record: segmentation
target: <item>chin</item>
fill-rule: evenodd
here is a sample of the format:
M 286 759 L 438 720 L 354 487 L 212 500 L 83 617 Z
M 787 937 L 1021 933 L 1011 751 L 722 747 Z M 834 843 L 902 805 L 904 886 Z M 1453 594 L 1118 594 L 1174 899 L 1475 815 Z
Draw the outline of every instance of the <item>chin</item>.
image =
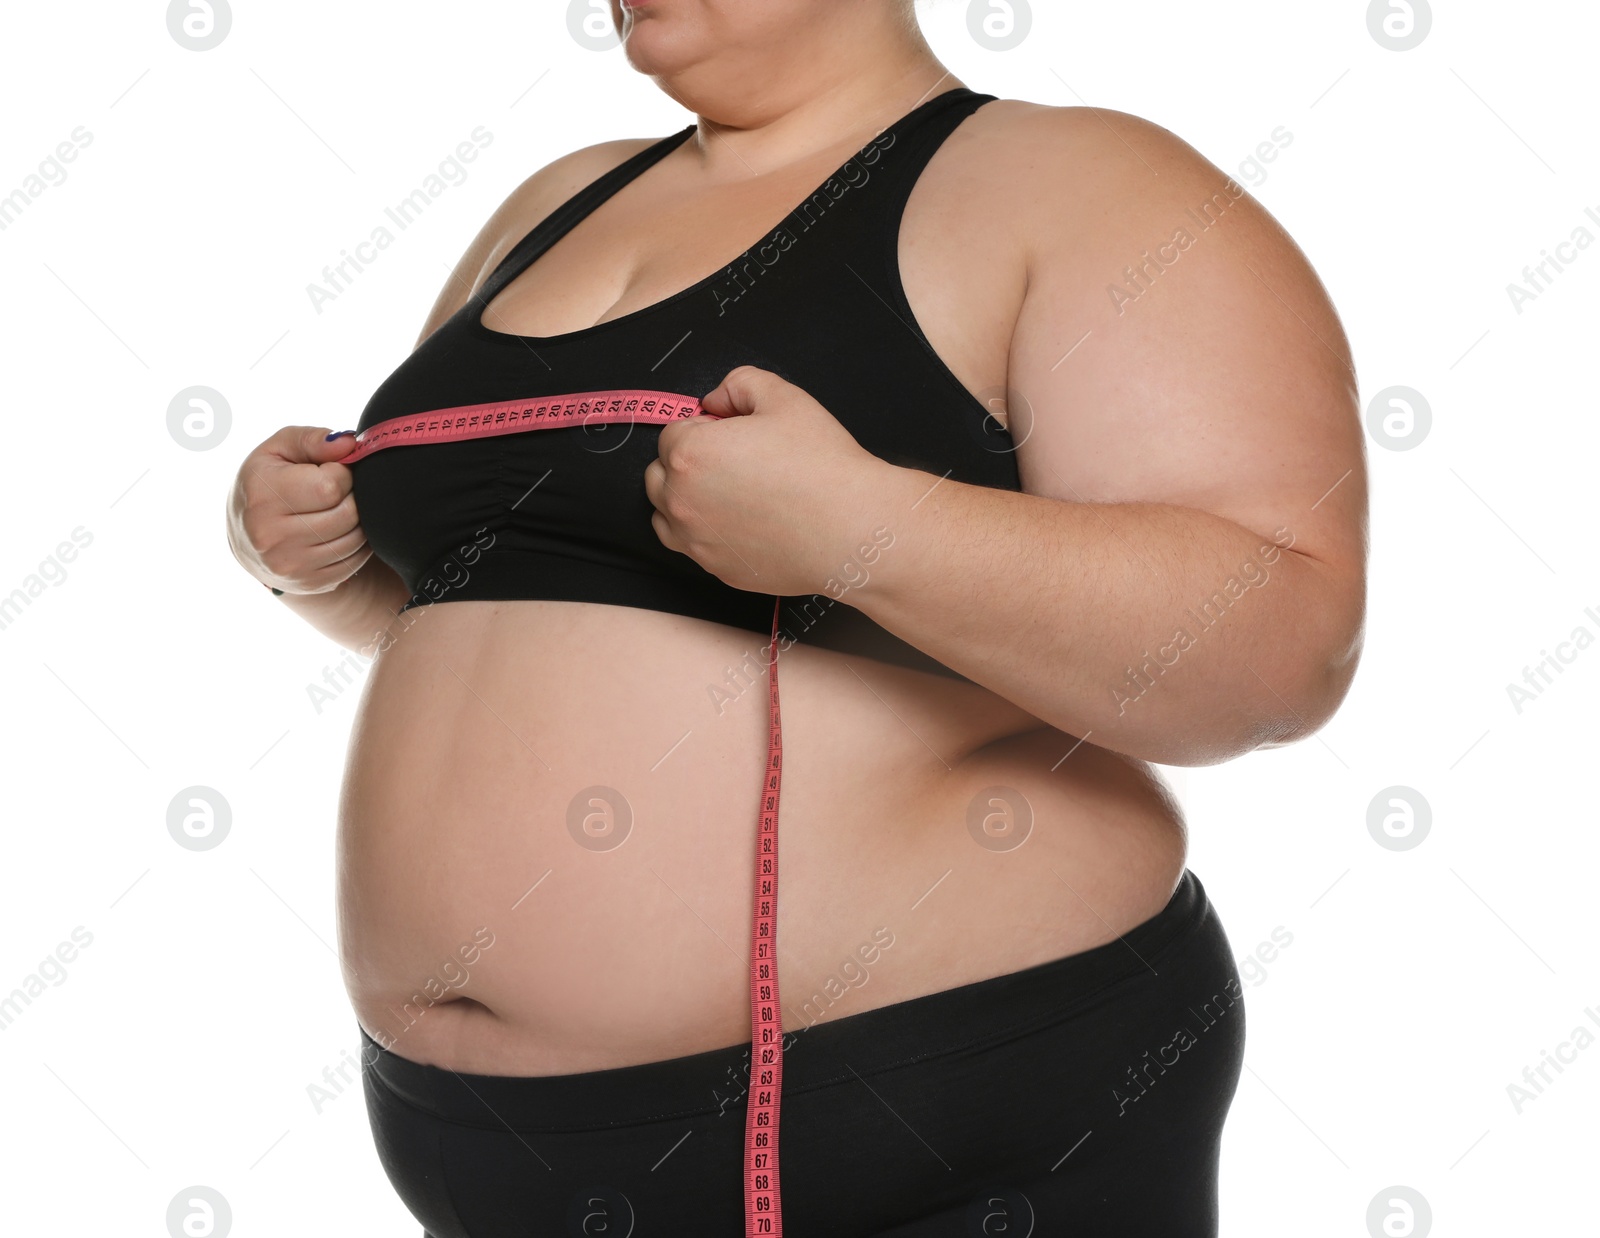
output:
M 630 65 L 641 74 L 656 75 L 679 73 L 705 57 L 713 48 L 707 30 L 690 15 L 669 13 L 673 6 L 670 0 L 656 0 L 642 8 L 632 20 L 632 26 L 624 41 L 624 52 Z
M 617 0 L 616 17 L 624 23 L 624 50 L 631 67 L 646 75 L 679 75 L 699 64 L 721 61 L 725 70 L 740 58 L 743 47 L 756 54 L 786 38 L 803 22 L 804 10 L 796 8 L 795 0 L 649 0 L 625 12 Z

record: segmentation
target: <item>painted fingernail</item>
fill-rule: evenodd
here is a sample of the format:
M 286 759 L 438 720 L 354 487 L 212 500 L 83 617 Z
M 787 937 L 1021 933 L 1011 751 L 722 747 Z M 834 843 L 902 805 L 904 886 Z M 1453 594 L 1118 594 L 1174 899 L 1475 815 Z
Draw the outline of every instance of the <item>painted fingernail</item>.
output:
M 345 430 L 331 433 L 325 436 L 325 441 L 330 441 L 338 437 L 345 435 L 354 435 L 358 432 L 354 430 Z

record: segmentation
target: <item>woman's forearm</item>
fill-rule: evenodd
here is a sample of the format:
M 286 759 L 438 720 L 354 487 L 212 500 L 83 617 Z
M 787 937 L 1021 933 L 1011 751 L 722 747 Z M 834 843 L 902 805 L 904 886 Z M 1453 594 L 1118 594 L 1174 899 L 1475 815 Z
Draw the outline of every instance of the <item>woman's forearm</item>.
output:
M 1354 670 L 1360 603 L 1345 575 L 1291 548 L 1295 531 L 1280 528 L 1269 538 L 1210 513 L 1162 503 L 1086 504 L 961 483 L 875 459 L 857 492 L 866 496 L 836 540 L 842 548 L 861 540 L 861 512 L 871 511 L 882 549 L 840 597 L 883 627 L 1058 729 L 1127 755 L 1178 766 L 1213 763 L 1266 744 L 1297 738 L 1320 726 L 1342 699 Z
M 336 588 L 322 593 L 301 594 L 285 593 L 278 600 L 335 643 L 369 657 L 375 656 L 387 642 L 384 636 L 395 622 L 398 611 L 410 597 L 410 592 L 394 569 L 373 554 L 365 564 Z

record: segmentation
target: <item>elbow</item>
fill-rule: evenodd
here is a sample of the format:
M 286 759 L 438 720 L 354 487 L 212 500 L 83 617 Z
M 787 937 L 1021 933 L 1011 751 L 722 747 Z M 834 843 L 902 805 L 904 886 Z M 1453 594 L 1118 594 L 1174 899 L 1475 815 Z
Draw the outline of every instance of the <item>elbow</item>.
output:
M 1186 684 L 1175 697 L 1150 691 L 1155 682 L 1119 686 L 1113 694 L 1115 706 L 1100 716 L 1101 745 L 1143 760 L 1178 767 L 1218 765 L 1258 749 L 1283 747 L 1312 736 L 1331 720 L 1347 696 L 1357 670 L 1362 646 L 1364 617 L 1360 587 L 1346 587 L 1331 604 L 1324 593 L 1320 606 L 1296 608 L 1282 640 L 1257 632 L 1252 655 Z M 1148 696 L 1151 702 L 1136 715 L 1130 705 Z M 1224 694 L 1223 681 L 1233 690 Z
M 1303 672 L 1289 689 L 1281 693 L 1266 692 L 1269 705 L 1256 720 L 1251 749 L 1284 747 L 1310 737 L 1322 729 L 1336 713 L 1348 694 L 1359 664 L 1363 636 L 1361 619 L 1357 617 L 1334 633 L 1332 637 L 1319 645 L 1317 656 L 1305 658 Z
M 1303 649 L 1292 667 L 1278 679 L 1269 668 L 1249 667 L 1256 690 L 1232 726 L 1218 727 L 1182 761 L 1160 758 L 1165 764 L 1217 764 L 1252 751 L 1285 747 L 1315 735 L 1333 718 L 1350 691 L 1359 662 L 1362 648 L 1362 622 L 1358 615 L 1347 623 L 1331 625 L 1324 638 Z
M 1211 715 L 1209 727 L 1196 727 L 1184 736 L 1169 734 L 1137 755 L 1163 765 L 1193 767 L 1221 764 L 1257 750 L 1284 747 L 1312 736 L 1332 718 L 1348 689 L 1355 668 L 1329 667 L 1313 681 L 1283 691 L 1269 685 L 1262 689 L 1265 699 L 1258 699 L 1229 719 Z

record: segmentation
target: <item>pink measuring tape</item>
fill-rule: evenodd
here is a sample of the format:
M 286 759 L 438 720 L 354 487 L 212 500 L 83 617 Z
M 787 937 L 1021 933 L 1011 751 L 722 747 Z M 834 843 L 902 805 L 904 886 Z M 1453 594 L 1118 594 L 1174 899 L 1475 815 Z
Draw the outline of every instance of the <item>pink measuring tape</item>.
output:
M 774 598 L 769 669 L 769 741 L 759 810 L 749 959 L 752 1041 L 744 1159 L 746 1238 L 782 1235 L 781 1199 L 779 1181 L 779 1113 L 782 1084 L 782 1036 L 777 959 L 778 817 L 782 751 L 777 668 L 777 643 L 781 598 Z M 665 424 L 704 414 L 697 398 L 650 390 L 607 390 L 448 408 L 381 421 L 356 435 L 357 448 L 338 462 L 347 465 L 387 447 L 451 442 L 534 430 L 629 422 Z

